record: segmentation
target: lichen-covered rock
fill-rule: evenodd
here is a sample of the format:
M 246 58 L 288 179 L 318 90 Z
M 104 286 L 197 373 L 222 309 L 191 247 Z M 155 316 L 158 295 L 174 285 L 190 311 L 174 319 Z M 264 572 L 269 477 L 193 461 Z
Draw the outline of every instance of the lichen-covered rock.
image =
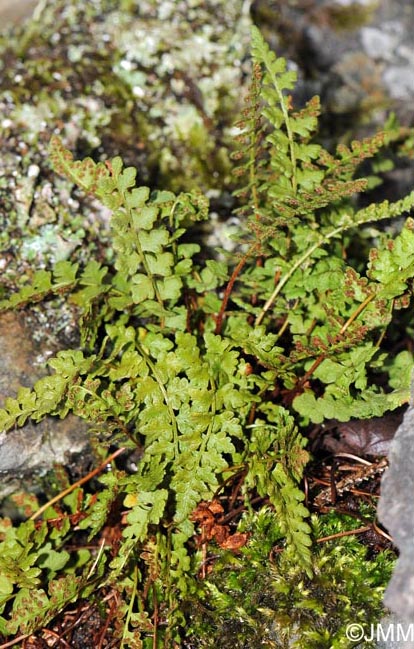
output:
M 51 0 L 39 4 L 33 16 L 24 26 L 0 35 L 0 183 L 0 240 L 3 292 L 13 287 L 14 279 L 30 275 L 32 267 L 43 267 L 62 259 L 86 260 L 93 255 L 105 259 L 107 254 L 108 214 L 99 204 L 72 187 L 70 183 L 51 173 L 46 149 L 52 133 L 58 134 L 77 158 L 89 155 L 96 159 L 122 155 L 124 162 L 138 168 L 138 183 L 177 191 L 197 188 L 210 194 L 226 211 L 232 186 L 230 151 L 234 144 L 233 124 L 239 115 L 248 83 L 250 24 L 250 1 L 242 0 L 228 3 L 223 0 L 183 0 L 179 2 L 147 0 L 137 3 L 124 0 L 98 0 L 90 4 L 77 0 Z
M 4 103 L 6 125 L 14 131 L 19 125 L 28 144 L 35 145 L 41 135 L 59 132 L 68 147 L 83 153 L 121 154 L 139 167 L 143 181 L 166 174 L 169 180 L 189 189 L 189 181 L 222 186 L 221 165 L 226 166 L 226 139 L 242 101 L 245 70 L 243 66 L 249 47 L 249 3 L 238 1 L 226 4 L 223 0 L 188 0 L 177 2 L 147 0 L 139 3 L 102 0 L 93 3 L 71 2 L 47 2 L 40 13 L 10 40 L 9 34 L 0 43 L 3 65 L 0 95 Z

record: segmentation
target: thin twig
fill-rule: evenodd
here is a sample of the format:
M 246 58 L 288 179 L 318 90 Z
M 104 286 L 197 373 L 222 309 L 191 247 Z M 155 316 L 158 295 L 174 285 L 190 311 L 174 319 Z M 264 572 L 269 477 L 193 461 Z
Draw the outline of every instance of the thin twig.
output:
M 15 645 L 19 642 L 26 639 L 31 635 L 29 634 L 24 634 L 26 635 L 21 635 L 14 639 L 8 642 L 4 643 L 0 645 L 0 649 L 6 649 Z
M 95 469 L 66 489 L 58 494 L 42 506 L 31 516 L 29 520 L 34 520 L 37 518 L 50 506 L 61 500 L 77 488 L 87 482 L 105 469 L 107 465 L 127 449 L 123 447 L 113 453 L 107 458 Z
M 358 534 L 369 531 L 373 527 L 370 525 L 366 526 L 352 530 L 341 532 L 317 539 L 316 540 L 317 543 L 320 543 L 328 541 L 337 538 L 341 538 L 345 536 L 355 535 Z

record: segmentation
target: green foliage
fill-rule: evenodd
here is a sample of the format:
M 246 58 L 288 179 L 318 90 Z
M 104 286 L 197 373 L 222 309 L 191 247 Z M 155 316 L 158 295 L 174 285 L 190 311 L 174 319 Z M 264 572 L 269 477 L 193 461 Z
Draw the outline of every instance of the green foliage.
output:
M 303 473 L 303 469 L 308 459 L 308 454 L 304 449 L 305 441 L 294 425 L 294 420 L 286 411 L 271 404 L 259 406 L 260 410 L 268 416 L 261 421 L 260 414 L 256 419 L 249 443 L 247 486 L 255 487 L 261 496 L 268 497 L 278 515 L 280 528 L 287 541 L 289 550 L 296 559 L 300 556 L 302 565 L 306 568 L 310 577 L 311 552 L 309 548 L 311 544 L 309 524 L 305 521 L 308 513 L 303 504 L 304 493 L 297 487 Z
M 216 647 L 220 649 L 228 647 L 256 649 L 263 647 L 283 649 L 347 649 L 351 646 L 346 636 L 346 628 L 351 620 L 361 625 L 369 636 L 370 625 L 376 622 L 381 612 L 381 600 L 392 570 L 393 560 L 391 554 L 385 553 L 375 560 L 367 560 L 365 546 L 353 536 L 347 536 L 320 544 L 314 548 L 312 562 L 313 574 L 311 580 L 286 552 L 278 552 L 284 537 L 275 512 L 265 508 L 260 513 L 244 517 L 238 528 L 252 536 L 249 543 L 238 556 L 222 550 L 213 570 L 205 581 L 201 583 L 196 595 L 187 603 L 192 621 L 190 636 L 196 646 L 202 648 Z M 319 538 L 347 531 L 356 525 L 353 518 L 329 514 L 312 520 L 312 532 Z
M 357 565 L 359 583 L 373 584 L 372 571 L 356 542 L 348 541 L 328 552 L 316 549 L 301 484 L 307 460 L 305 432 L 308 422 L 379 415 L 407 401 L 409 376 L 413 363 L 407 350 L 394 357 L 383 343 L 387 329 L 410 303 L 414 270 L 412 219 L 394 239 L 387 235 L 355 269 L 347 260 L 347 250 L 367 224 L 402 215 L 414 207 L 414 193 L 399 201 L 359 208 L 355 197 L 368 186 L 357 174 L 359 165 L 401 136 L 395 128 L 348 147 L 340 145 L 333 156 L 313 141 L 317 133 L 318 99 L 296 113 L 286 92 L 294 87 L 295 76 L 271 51 L 256 28 L 252 34 L 253 81 L 244 120 L 239 123 L 238 190 L 242 251 L 228 262 L 202 259 L 193 224 L 208 217 L 208 199 L 202 194 L 135 187 L 136 170 L 117 157 L 102 164 L 89 158 L 76 162 L 57 137 L 50 139 L 50 159 L 55 169 L 111 212 L 111 263 L 96 259 L 83 265 L 60 261 L 51 271 L 37 270 L 30 281 L 0 303 L 0 309 L 24 308 L 28 303 L 63 294 L 78 312 L 82 348 L 62 350 L 49 360 L 50 374 L 7 400 L 0 414 L 0 427 L 6 430 L 49 415 L 65 417 L 70 411 L 91 423 L 99 447 L 116 445 L 141 452 L 134 474 L 117 469 L 101 478 L 99 493 L 65 499 L 62 512 L 47 511 L 40 527 L 28 521 L 6 530 L 0 548 L 2 559 L 0 630 L 3 635 L 32 632 L 51 620 L 65 605 L 109 585 L 118 591 L 121 646 L 142 647 L 151 634 L 162 647 L 181 640 L 188 620 L 178 604 L 195 592 L 200 556 L 194 548 L 194 509 L 242 477 L 247 507 L 252 493 L 268 500 L 277 516 L 277 525 L 262 512 L 252 526 L 269 530 L 269 542 L 283 541 L 287 548 L 269 574 L 262 569 L 256 585 L 270 593 L 259 614 L 270 618 L 279 606 L 274 591 L 283 595 L 283 607 L 273 623 L 280 626 L 286 621 L 286 598 L 292 595 L 300 613 L 294 623 L 315 646 L 326 646 L 341 628 L 339 622 L 322 632 L 327 594 L 326 573 L 345 580 L 342 596 L 348 603 Z M 79 551 L 69 558 L 64 546 L 80 530 L 96 543 L 116 513 L 120 536 L 116 549 L 105 548 L 95 558 Z M 252 566 L 262 565 L 266 557 L 256 545 L 254 539 L 241 554 L 247 562 L 246 574 L 239 558 L 233 558 L 235 591 L 243 592 L 245 580 L 252 582 Z M 253 631 L 257 625 L 250 602 L 245 607 L 213 580 L 208 587 L 223 612 L 233 608 Z M 303 599 L 312 588 L 323 589 L 322 604 L 316 596 L 306 608 Z M 47 519 L 62 515 L 65 525 L 56 527 Z M 361 587 L 358 604 L 368 592 Z M 78 527 L 70 525 L 76 514 Z

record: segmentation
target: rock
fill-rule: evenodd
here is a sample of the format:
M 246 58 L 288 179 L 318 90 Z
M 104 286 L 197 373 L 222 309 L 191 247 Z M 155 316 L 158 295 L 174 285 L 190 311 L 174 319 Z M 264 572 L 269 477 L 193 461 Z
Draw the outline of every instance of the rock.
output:
M 47 417 L 39 423 L 27 422 L 23 427 L 0 432 L 0 497 L 4 497 L 9 493 L 32 481 L 33 477 L 51 469 L 55 463 L 66 463 L 71 455 L 85 450 L 88 444 L 87 425 L 77 417 L 70 415 L 63 420 Z M 36 380 L 46 373 L 45 358 L 55 350 L 46 347 L 45 342 L 42 348 L 34 342 L 24 322 L 24 315 L 11 312 L 0 315 L 0 344 L 2 351 L 0 358 L 0 406 L 4 406 L 6 398 L 15 396 L 20 386 L 32 387 Z
M 382 619 L 379 625 L 374 625 L 367 635 L 377 640 L 376 649 L 414 649 L 414 631 L 412 622 L 402 620 L 393 614 Z
M 301 69 L 300 92 L 305 98 L 315 93 L 321 96 L 323 106 L 335 115 L 354 115 L 354 121 L 368 121 L 382 127 L 384 120 L 384 110 L 395 110 L 404 122 L 409 123 L 413 120 L 412 102 L 414 98 L 414 76 L 412 72 L 414 49 L 412 42 L 412 26 L 414 19 L 414 4 L 409 0 L 392 0 L 380 3 L 369 0 L 311 0 L 307 2 L 286 3 L 282 0 L 277 0 L 270 5 L 263 0 L 255 0 L 252 13 L 279 55 L 287 56 Z
M 240 117 L 249 83 L 250 1 L 185 0 L 178 3 L 154 0 L 120 4 L 117 0 L 86 2 L 79 0 L 43 0 L 38 6 L 31 21 L 0 34 L 0 234 L 2 283 L 11 291 L 32 275 L 33 268 L 49 268 L 62 259 L 84 264 L 94 257 L 105 263 L 111 255 L 109 224 L 111 213 L 96 200 L 50 169 L 48 146 L 52 134 L 58 134 L 77 159 L 90 155 L 97 161 L 121 155 L 126 166 L 134 166 L 139 171 L 136 183 L 175 191 L 206 190 L 211 200 L 212 209 L 227 218 L 234 201 L 232 194 L 234 183 L 230 153 L 236 146 L 234 123 Z
M 30 16 L 37 4 L 37 0 L 20 0 L 17 2 L 10 0 L 0 0 L 0 23 L 4 26 L 10 24 L 15 24 L 19 23 Z
M 389 468 L 383 478 L 378 510 L 379 520 L 387 529 L 392 536 L 395 544 L 399 548 L 400 555 L 390 582 L 385 594 L 384 603 L 402 622 L 412 623 L 414 616 L 414 502 L 413 498 L 414 486 L 413 460 L 414 454 L 414 404 L 411 404 L 404 416 L 403 420 L 396 433 L 389 454 Z M 403 647 L 414 647 L 414 644 L 407 644 Z

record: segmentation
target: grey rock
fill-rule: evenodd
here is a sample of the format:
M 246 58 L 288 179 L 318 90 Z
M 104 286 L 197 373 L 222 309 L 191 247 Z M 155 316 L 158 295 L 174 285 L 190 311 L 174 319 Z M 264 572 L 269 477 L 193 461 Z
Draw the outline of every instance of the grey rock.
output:
M 410 65 L 400 66 L 390 66 L 384 73 L 383 78 L 388 88 L 390 96 L 394 99 L 399 100 L 409 100 L 413 98 L 414 94 L 414 72 L 411 63 Z
M 302 100 L 314 92 L 321 95 L 323 105 L 336 115 L 355 115 L 355 121 L 360 120 L 362 114 L 366 121 L 381 127 L 384 120 L 384 109 L 394 110 L 402 121 L 407 124 L 413 121 L 412 101 L 407 104 L 407 100 L 414 100 L 414 88 L 412 30 L 414 22 L 414 3 L 410 0 L 386 0 L 379 2 L 372 0 L 310 0 L 305 3 L 287 3 L 282 0 L 276 0 L 270 5 L 263 0 L 254 0 L 253 9 L 259 17 L 263 16 L 261 26 L 271 43 L 276 43 L 278 54 L 294 60 L 302 72 L 298 94 Z
M 73 415 L 61 420 L 56 418 L 48 417 L 38 423 L 27 421 L 24 426 L 7 431 L 0 431 L 0 498 L 24 486 L 30 486 L 35 476 L 44 473 L 52 468 L 55 463 L 66 463 L 73 454 L 86 451 L 88 443 L 87 424 Z M 53 350 L 42 347 L 35 343 L 24 321 L 24 315 L 11 312 L 0 315 L 0 345 L 2 352 L 0 359 L 0 407 L 4 407 L 7 397 L 15 397 L 19 386 L 31 387 L 37 379 L 46 374 L 45 359 Z
M 374 58 L 379 58 L 385 60 L 392 60 L 395 52 L 395 48 L 398 46 L 401 36 L 399 33 L 388 33 L 384 29 L 380 29 L 376 27 L 366 27 L 361 30 L 361 40 L 363 48 L 368 55 Z
M 74 416 L 68 416 L 62 421 L 48 417 L 38 424 L 28 422 L 21 428 L 7 432 L 3 431 L 0 434 L 0 471 L 4 479 L 6 473 L 10 477 L 47 469 L 52 467 L 54 463 L 65 463 L 68 459 L 68 455 L 83 451 L 87 441 L 87 427 Z
M 384 605 L 403 620 L 414 622 L 414 502 L 413 498 L 414 488 L 414 473 L 413 468 L 414 446 L 414 407 L 412 403 L 404 416 L 403 420 L 396 433 L 390 449 L 389 458 L 389 468 L 383 478 L 378 510 L 379 521 L 387 528 L 400 552 L 399 558 L 384 598 Z
M 414 649 L 414 626 L 412 621 L 402 619 L 395 615 L 390 615 L 383 619 L 379 624 L 374 626 L 367 635 L 377 640 L 376 649 Z

